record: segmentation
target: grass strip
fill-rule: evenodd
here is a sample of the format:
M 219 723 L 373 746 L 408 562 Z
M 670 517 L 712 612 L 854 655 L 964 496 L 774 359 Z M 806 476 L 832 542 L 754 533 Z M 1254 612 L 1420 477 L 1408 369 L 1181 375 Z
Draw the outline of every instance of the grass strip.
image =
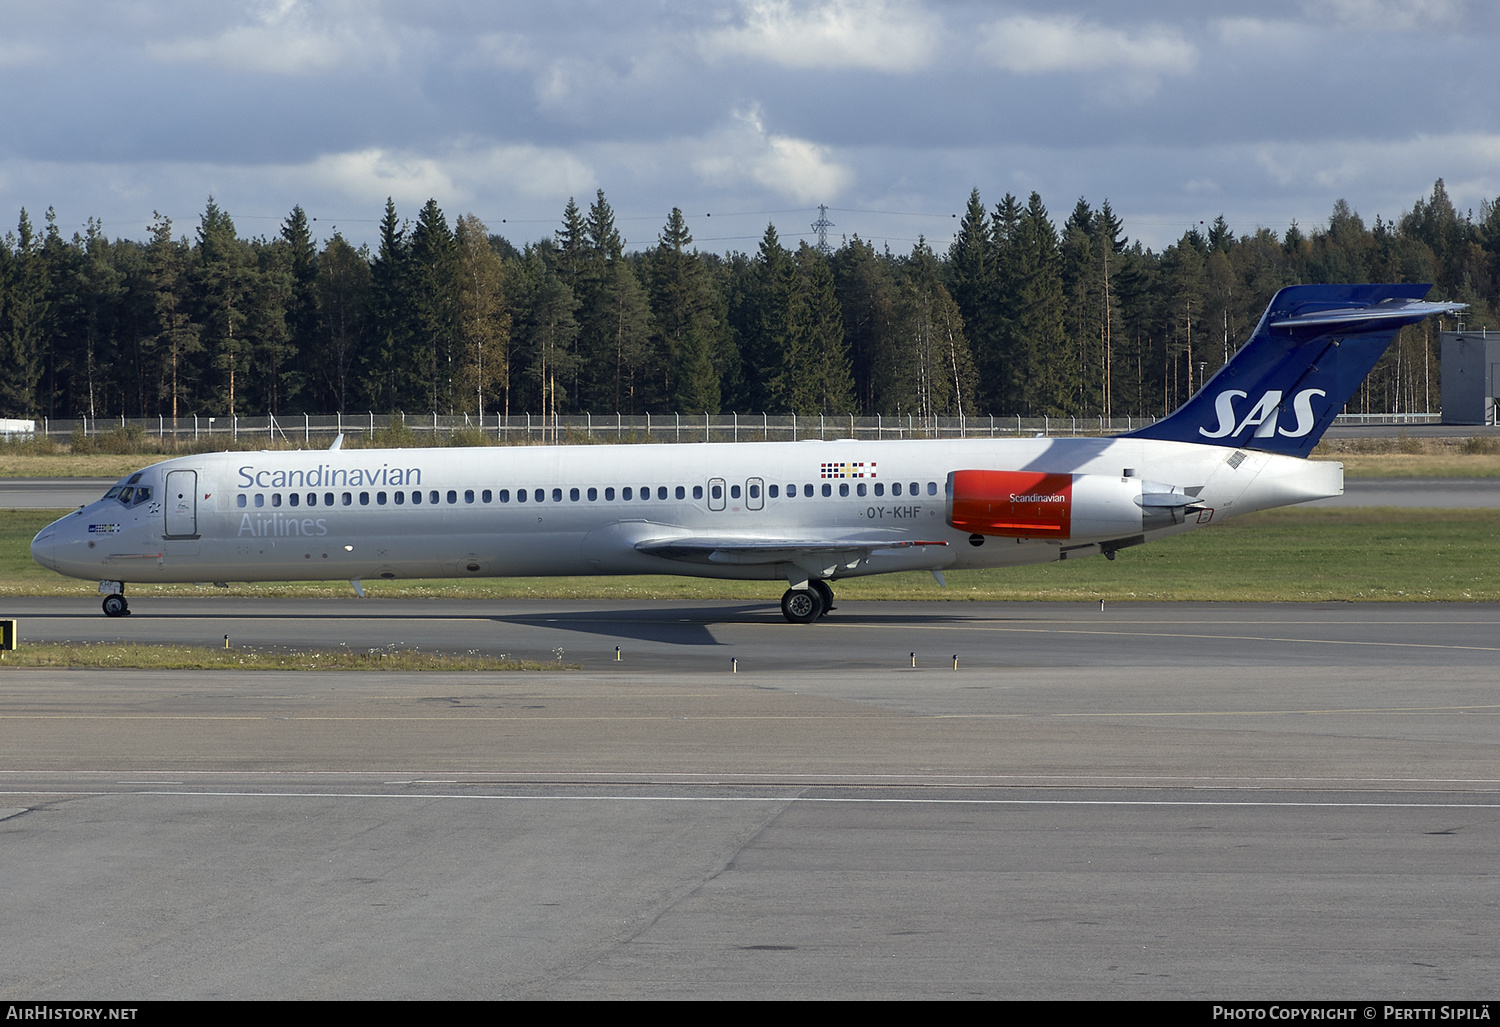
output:
M 415 672 L 448 671 L 500 672 L 580 669 L 578 665 L 483 656 L 478 654 L 448 654 L 393 647 L 363 651 L 344 649 L 328 650 L 258 649 L 249 647 L 225 649 L 183 645 L 93 642 L 28 644 L 24 640 L 18 649 L 0 654 L 0 668 L 65 668 L 339 671 L 392 671 Z

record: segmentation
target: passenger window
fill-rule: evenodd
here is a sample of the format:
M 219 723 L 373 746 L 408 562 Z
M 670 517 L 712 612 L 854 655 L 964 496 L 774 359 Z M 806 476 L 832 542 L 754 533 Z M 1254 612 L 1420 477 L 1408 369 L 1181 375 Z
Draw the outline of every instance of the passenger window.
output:
M 651 488 L 648 486 L 640 488 L 640 497 L 643 501 L 650 500 L 651 496 Z
M 615 501 L 615 489 L 612 487 L 607 487 L 604 493 L 606 501 Z
M 862 497 L 867 495 L 867 487 L 865 483 L 862 482 L 857 484 L 856 489 L 857 495 Z
M 730 496 L 735 499 L 739 499 L 741 495 L 741 489 L 740 485 L 737 484 L 730 486 Z
M 295 493 L 291 493 L 288 497 L 288 502 L 289 506 L 295 507 L 299 505 L 300 500 L 299 495 Z
M 581 496 L 580 490 L 575 487 L 570 489 L 569 496 L 571 502 L 576 502 L 580 500 Z
M 877 482 L 874 486 L 874 494 L 878 497 L 884 495 L 884 484 Z
M 386 505 L 387 501 L 387 494 L 384 492 L 376 492 L 376 501 L 377 505 Z
M 901 482 L 894 482 L 892 488 L 892 492 L 893 496 L 901 496 L 903 487 Z
M 405 501 L 405 493 L 401 491 L 394 492 L 394 500 L 396 505 L 404 505 Z M 413 493 L 413 503 L 420 503 L 420 493 Z
M 282 495 L 278 493 L 276 494 L 272 494 L 271 499 L 271 503 L 272 507 L 280 507 L 282 504 Z
M 562 488 L 554 488 L 552 491 L 552 501 L 557 502 L 561 502 L 563 497 Z
M 797 486 L 794 484 L 788 484 L 786 492 L 788 498 L 795 498 L 797 495 Z
M 509 490 L 505 489 L 500 489 L 497 494 L 498 501 L 503 504 L 509 502 L 510 498 Z
M 471 504 L 475 502 L 475 492 L 471 489 L 464 492 L 464 500 L 466 504 Z
M 590 487 L 587 491 L 587 495 L 588 501 L 593 502 L 597 501 L 598 497 L 598 491 L 596 487 Z
M 539 488 L 534 490 L 534 500 L 537 502 L 543 502 L 545 498 L 545 490 Z
M 447 494 L 447 503 L 453 505 L 457 503 L 457 494 L 456 490 L 449 490 Z M 472 503 L 472 492 L 470 492 L 468 501 Z M 434 502 L 436 502 L 436 498 L 434 493 Z
M 429 493 L 429 502 L 435 505 L 439 503 L 440 499 L 440 495 L 438 491 L 434 490 Z
M 243 509 L 247 504 L 247 500 L 245 495 L 242 493 L 236 496 L 236 506 Z
M 422 494 L 420 490 L 413 490 L 411 494 L 411 502 L 415 505 L 421 504 L 423 500 Z M 397 503 L 402 502 L 403 492 L 397 492 L 395 496 Z
M 686 496 L 686 492 L 684 486 L 677 486 L 675 489 L 675 498 L 682 501 Z
M 821 490 L 823 497 L 830 497 L 832 493 L 831 485 L 826 483 L 822 485 Z
M 718 485 L 713 485 L 711 491 L 711 498 L 717 500 L 722 498 L 722 486 Z
M 668 497 L 668 488 L 660 485 L 657 490 L 657 496 L 658 500 L 666 500 Z
M 360 494 L 359 501 L 361 506 L 368 506 L 370 497 L 368 492 L 361 492 Z
M 699 500 L 703 499 L 703 489 L 701 485 L 695 485 L 693 489 L 693 498 Z
M 770 498 L 778 498 L 778 485 L 773 484 L 768 487 L 768 493 Z
M 752 484 L 748 486 L 748 494 L 750 498 L 760 498 L 760 486 Z
M 335 501 L 334 493 L 324 493 L 324 505 L 332 507 Z
M 488 489 L 482 491 L 481 496 L 482 503 L 489 504 L 492 502 L 493 496 L 492 491 Z
M 842 497 L 847 497 L 850 491 L 848 483 L 841 483 L 839 486 L 839 495 Z
M 937 493 L 937 487 L 935 482 L 929 482 L 927 488 L 927 494 L 934 497 Z
M 528 492 L 524 489 L 517 489 L 516 496 L 518 502 L 523 503 L 528 502 Z
M 629 501 L 633 499 L 633 489 L 630 487 L 624 487 L 621 491 L 621 498 L 625 501 Z

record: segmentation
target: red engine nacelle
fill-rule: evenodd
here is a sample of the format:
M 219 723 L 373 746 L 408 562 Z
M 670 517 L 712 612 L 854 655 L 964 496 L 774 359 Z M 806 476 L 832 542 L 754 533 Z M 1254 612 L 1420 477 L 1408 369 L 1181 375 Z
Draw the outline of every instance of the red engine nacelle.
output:
M 952 474 L 952 505 L 948 522 L 956 529 L 990 536 L 1066 539 L 1071 537 L 1074 475 L 1014 471 L 963 470 Z
M 1152 494 L 1144 497 L 1141 478 L 972 469 L 951 473 L 949 523 L 956 529 L 979 535 L 1047 540 L 1102 541 L 1138 535 L 1143 531 L 1182 522 L 1182 510 L 1195 500 L 1166 486 L 1151 486 Z M 1163 501 L 1167 504 L 1163 510 L 1156 509 Z

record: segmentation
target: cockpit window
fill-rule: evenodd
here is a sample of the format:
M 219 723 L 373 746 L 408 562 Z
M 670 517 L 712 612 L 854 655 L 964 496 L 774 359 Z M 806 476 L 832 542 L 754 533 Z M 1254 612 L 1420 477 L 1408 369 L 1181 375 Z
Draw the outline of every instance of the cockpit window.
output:
M 135 485 L 141 480 L 144 472 L 137 472 L 130 477 L 127 481 L 127 485 Z
M 101 497 L 105 500 L 117 498 L 122 490 L 122 486 L 115 486 L 110 488 L 104 497 Z
M 121 503 L 127 505 L 130 503 L 135 490 L 131 487 L 127 486 L 120 491 L 118 498 Z
M 133 505 L 139 505 L 150 500 L 152 493 L 151 488 L 142 486 L 135 489 L 135 493 L 133 501 Z

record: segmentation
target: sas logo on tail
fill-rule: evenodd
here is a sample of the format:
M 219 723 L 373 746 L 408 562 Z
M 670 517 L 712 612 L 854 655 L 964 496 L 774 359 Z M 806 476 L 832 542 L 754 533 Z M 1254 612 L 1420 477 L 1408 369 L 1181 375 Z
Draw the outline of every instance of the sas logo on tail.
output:
M 1319 389 L 1308 389 L 1294 394 L 1292 408 L 1296 421 L 1294 429 L 1278 428 L 1278 419 L 1282 405 L 1283 392 L 1279 390 L 1267 391 L 1253 407 L 1240 418 L 1234 407 L 1236 399 L 1247 399 L 1248 393 L 1237 390 L 1228 390 L 1219 394 L 1214 402 L 1219 424 L 1213 431 L 1200 427 L 1198 432 L 1206 438 L 1215 439 L 1238 435 L 1250 427 L 1255 427 L 1254 437 L 1263 438 L 1279 435 L 1292 438 L 1305 436 L 1313 430 L 1316 420 L 1312 407 L 1312 398 L 1326 396 L 1326 391 Z

